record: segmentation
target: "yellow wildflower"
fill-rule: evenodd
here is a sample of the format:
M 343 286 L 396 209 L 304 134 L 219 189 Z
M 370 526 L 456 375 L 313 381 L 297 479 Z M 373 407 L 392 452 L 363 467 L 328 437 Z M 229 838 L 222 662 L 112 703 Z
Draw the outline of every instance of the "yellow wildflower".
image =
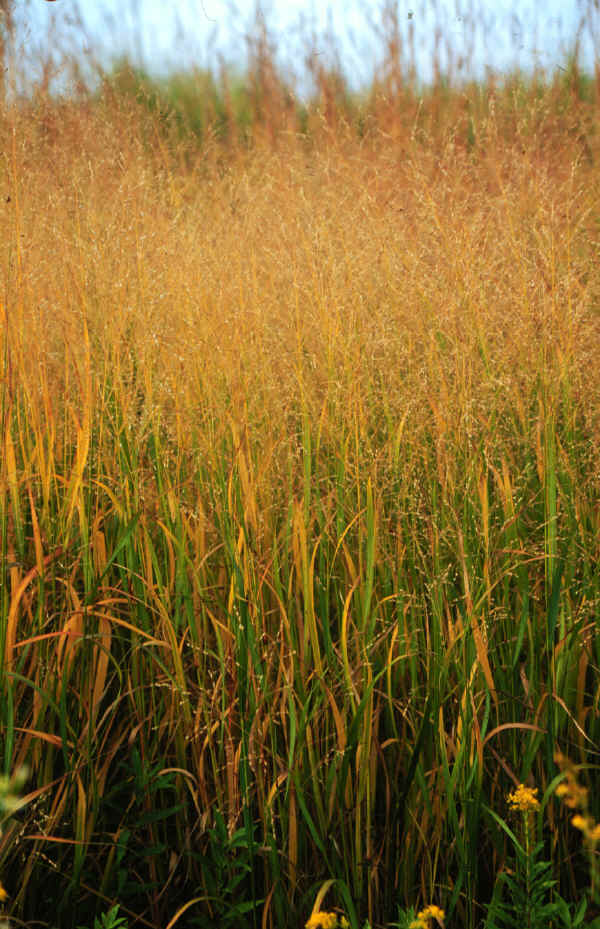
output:
M 409 925 L 409 929 L 428 929 L 427 923 L 423 919 L 418 918 L 418 919 L 412 921 Z
M 537 788 L 527 788 L 524 784 L 520 784 L 515 791 L 509 794 L 508 799 L 509 805 L 515 810 L 526 812 L 540 809 L 540 805 L 536 796 L 538 792 Z
M 428 920 L 433 919 L 437 921 L 441 925 L 445 917 L 445 911 L 436 905 L 430 905 L 418 913 L 418 920 L 426 924 Z
M 556 795 L 562 799 L 569 808 L 574 809 L 578 807 L 583 808 L 587 807 L 588 789 L 579 784 L 577 777 L 577 768 L 564 756 L 557 752 L 554 759 L 565 775 L 565 781 L 557 786 L 555 791 Z
M 3 902 L 7 900 L 9 895 L 3 886 L 1 882 L 0 883 L 0 902 Z
M 559 785 L 556 789 L 556 795 L 563 799 L 566 805 L 573 809 L 577 807 L 585 807 L 587 804 L 587 798 L 588 792 L 587 788 L 581 786 L 572 776 L 568 776 L 566 782 Z
M 591 841 L 595 843 L 600 841 L 600 824 L 595 824 L 593 828 L 590 829 L 588 837 Z
M 589 820 L 581 815 L 577 814 L 571 818 L 571 822 L 573 826 L 583 832 L 587 832 L 589 825 Z
M 345 916 L 342 916 L 339 921 L 339 926 L 343 929 L 349 929 L 349 923 Z
M 313 913 L 306 924 L 306 929 L 336 929 L 338 924 L 337 915 L 332 912 L 322 912 L 318 911 Z

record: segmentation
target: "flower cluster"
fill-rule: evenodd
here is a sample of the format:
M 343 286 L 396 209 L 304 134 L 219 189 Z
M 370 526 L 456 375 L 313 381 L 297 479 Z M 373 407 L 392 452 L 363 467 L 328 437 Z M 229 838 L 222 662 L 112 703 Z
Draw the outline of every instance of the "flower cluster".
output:
M 437 922 L 439 926 L 443 927 L 443 923 L 445 916 L 444 910 L 435 905 L 429 905 L 417 914 L 417 918 L 410 923 L 409 929 L 430 929 L 430 921 L 433 920 Z
M 595 822 L 592 817 L 588 815 L 584 816 L 577 814 L 571 820 L 572 825 L 583 833 L 585 839 L 594 844 L 600 841 L 600 824 Z
M 555 756 L 555 760 L 563 772 L 564 780 L 556 789 L 556 795 L 562 799 L 566 806 L 573 810 L 579 810 L 571 819 L 571 824 L 582 833 L 585 841 L 590 845 L 596 845 L 600 840 L 600 825 L 587 813 L 588 799 L 588 790 L 578 783 L 576 769 L 572 763 L 558 752 Z
M 508 795 L 508 802 L 511 808 L 515 811 L 523 812 L 538 811 L 540 808 L 540 804 L 537 798 L 538 789 L 526 787 L 524 784 L 520 784 L 513 792 Z
M 312 913 L 306 924 L 306 929 L 349 929 L 349 924 L 347 919 L 343 916 L 339 916 L 334 912 L 317 911 Z

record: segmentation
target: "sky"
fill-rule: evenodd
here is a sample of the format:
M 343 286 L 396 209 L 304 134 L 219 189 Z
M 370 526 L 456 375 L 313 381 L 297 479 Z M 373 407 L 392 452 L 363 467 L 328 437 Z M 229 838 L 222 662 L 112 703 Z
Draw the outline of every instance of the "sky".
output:
M 483 75 L 487 67 L 499 72 L 536 65 L 549 70 L 564 63 L 581 25 L 581 57 L 586 68 L 593 70 L 595 54 L 600 55 L 600 0 L 448 0 L 324 0 L 320 4 L 311 0 L 262 0 L 261 9 L 271 35 L 277 38 L 278 57 L 291 74 L 302 74 L 307 35 L 318 35 L 316 46 L 321 54 L 327 55 L 326 34 L 334 34 L 345 72 L 355 86 L 367 83 L 382 55 L 382 40 L 377 38 L 383 19 L 384 4 L 395 11 L 405 42 L 413 34 L 419 78 L 426 82 L 430 77 L 436 34 L 443 63 L 450 47 L 455 65 L 462 59 L 461 72 L 466 77 Z M 16 0 L 16 62 L 28 62 L 35 71 L 35 62 L 66 39 L 84 58 L 91 48 L 104 66 L 125 54 L 157 75 L 180 68 L 218 66 L 219 58 L 243 71 L 250 36 L 257 18 L 257 0 L 217 0 L 31 0 Z

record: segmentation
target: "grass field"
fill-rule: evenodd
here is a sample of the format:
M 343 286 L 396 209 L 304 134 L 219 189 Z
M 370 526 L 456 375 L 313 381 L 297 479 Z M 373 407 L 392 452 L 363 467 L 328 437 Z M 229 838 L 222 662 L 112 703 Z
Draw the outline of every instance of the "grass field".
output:
M 599 769 L 600 447 L 600 126 L 598 86 L 573 64 L 553 77 L 424 90 L 393 82 L 353 104 L 326 75 L 315 103 L 295 110 L 274 76 L 238 119 L 222 94 L 219 131 L 188 126 L 184 112 L 107 80 L 101 92 L 62 102 L 45 95 L 0 107 L 1 438 L 0 759 L 5 774 L 27 767 L 26 805 L 5 823 L 0 843 L 0 871 L 14 925 L 76 928 L 118 903 L 130 926 L 277 929 L 304 926 L 316 902 L 345 915 L 352 927 L 388 927 L 430 903 L 445 909 L 447 927 L 509 926 L 485 919 L 500 874 L 518 874 L 511 835 L 535 833 L 561 895 L 573 906 L 590 893 L 598 837 L 576 828 L 554 791 L 562 776 L 554 754 L 568 755 L 587 788 L 587 825 L 600 820 Z M 506 800 L 521 782 L 537 790 L 540 810 L 521 819 Z M 515 925 L 539 924 L 514 910 Z M 539 926 L 569 924 L 546 914 Z M 587 926 L 600 911 L 591 898 Z

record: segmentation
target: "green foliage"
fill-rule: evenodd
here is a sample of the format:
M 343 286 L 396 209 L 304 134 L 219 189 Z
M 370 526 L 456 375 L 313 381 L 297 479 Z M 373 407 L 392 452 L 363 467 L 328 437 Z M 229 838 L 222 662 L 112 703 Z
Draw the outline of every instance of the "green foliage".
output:
M 116 905 L 108 911 L 104 913 L 99 917 L 95 918 L 93 929 L 127 929 L 128 924 L 126 918 L 118 916 L 119 909 L 119 905 Z M 78 929 L 85 929 L 87 928 L 79 925 Z
M 4 775 L 0 775 L 0 838 L 2 834 L 3 827 L 7 820 L 19 809 L 23 806 L 22 791 L 28 777 L 28 773 L 27 769 L 23 768 L 11 776 Z
M 238 829 L 230 835 L 223 816 L 216 810 L 214 826 L 208 830 L 207 843 L 201 854 L 197 856 L 200 864 L 203 914 L 194 918 L 193 924 L 203 929 L 238 926 L 242 929 L 255 926 L 260 922 L 259 915 L 260 907 L 264 901 L 253 896 L 253 877 L 260 864 L 256 853 L 257 849 L 253 835 L 245 828 Z
M 125 60 L 116 61 L 105 77 L 102 93 L 106 93 L 107 88 L 120 99 L 135 101 L 140 110 L 145 112 L 164 133 L 183 139 L 205 140 L 208 136 L 223 141 L 244 141 L 256 117 L 253 109 L 249 79 L 241 76 L 235 71 L 223 71 L 219 79 L 210 71 L 197 69 L 190 72 L 174 72 L 164 77 L 157 77 Z
M 411 925 L 417 921 L 417 912 L 413 906 L 407 908 L 399 907 L 396 921 L 391 923 L 392 929 L 410 929 Z
M 485 922 L 485 929 L 544 929 L 548 927 L 562 925 L 562 919 L 565 903 L 553 892 L 557 882 L 552 877 L 551 863 L 540 859 L 543 849 L 542 842 L 528 853 L 516 842 L 515 847 L 515 871 L 511 873 L 505 870 L 498 877 Z M 585 911 L 585 905 L 573 925 L 580 925 Z

